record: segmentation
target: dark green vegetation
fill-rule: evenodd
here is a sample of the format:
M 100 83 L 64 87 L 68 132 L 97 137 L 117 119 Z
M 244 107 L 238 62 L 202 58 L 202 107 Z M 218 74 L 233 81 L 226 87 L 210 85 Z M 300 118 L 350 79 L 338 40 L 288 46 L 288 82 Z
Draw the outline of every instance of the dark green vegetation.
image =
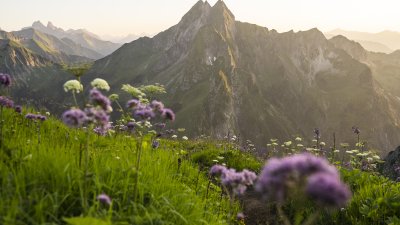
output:
M 333 143 L 331 136 L 335 131 L 340 142 L 350 142 L 351 126 L 356 125 L 363 130 L 363 140 L 370 140 L 369 145 L 378 148 L 383 154 L 394 148 L 400 138 L 400 104 L 394 91 L 397 78 L 395 66 L 382 64 L 381 69 L 376 70 L 336 44 L 335 39 L 327 40 L 319 30 L 313 29 L 307 31 L 279 33 L 260 26 L 236 21 L 234 15 L 221 0 L 212 7 L 207 2 L 199 1 L 182 19 L 178 24 L 152 38 L 141 38 L 123 46 L 112 54 L 97 61 L 83 78 L 84 83 L 99 77 L 107 80 L 113 89 L 119 88 L 121 84 L 128 83 L 136 86 L 158 82 L 165 85 L 168 95 L 163 99 L 177 114 L 176 127 L 185 127 L 190 135 L 194 136 L 204 134 L 219 138 L 226 136 L 229 131 L 242 136 L 242 140 L 250 139 L 259 146 L 264 146 L 268 138 L 282 139 L 293 134 L 305 136 L 318 126 L 323 132 L 327 142 Z M 395 61 L 394 55 L 380 54 Z

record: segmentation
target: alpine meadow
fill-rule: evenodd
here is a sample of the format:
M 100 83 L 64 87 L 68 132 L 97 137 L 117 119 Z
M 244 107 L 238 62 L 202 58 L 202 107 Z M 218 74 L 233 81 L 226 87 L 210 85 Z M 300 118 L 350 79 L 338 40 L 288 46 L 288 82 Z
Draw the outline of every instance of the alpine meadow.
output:
M 343 0 L 323 3 L 317 0 L 247 1 L 224 0 L 200 1 L 156 0 L 133 2 L 124 0 L 50 1 L 4 0 L 0 21 L 0 225 L 185 225 L 206 224 L 249 225 L 400 225 L 400 72 L 400 17 L 396 10 L 400 4 L 390 0 L 379 2 L 355 0 L 351 3 Z M 52 20 L 46 26 L 40 20 Z

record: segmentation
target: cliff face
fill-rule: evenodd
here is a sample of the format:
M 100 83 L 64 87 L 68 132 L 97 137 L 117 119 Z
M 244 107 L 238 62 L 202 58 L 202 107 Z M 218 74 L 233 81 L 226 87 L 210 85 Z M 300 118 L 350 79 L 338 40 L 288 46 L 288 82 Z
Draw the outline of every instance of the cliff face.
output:
M 331 133 L 336 132 L 338 139 L 343 142 L 352 140 L 351 126 L 356 125 L 362 128 L 365 139 L 370 140 L 372 145 L 384 150 L 392 148 L 400 138 L 399 125 L 399 102 L 384 91 L 376 81 L 369 66 L 342 48 L 327 40 L 321 32 L 316 29 L 297 33 L 291 32 L 281 33 L 262 27 L 237 21 L 232 13 L 221 0 L 213 6 L 199 1 L 182 19 L 178 24 L 152 38 L 142 38 L 125 45 L 109 56 L 97 61 L 85 79 L 88 81 L 96 77 L 101 77 L 109 81 L 114 90 L 119 90 L 122 84 L 127 83 L 138 85 L 158 82 L 166 85 L 169 94 L 163 98 L 177 113 L 176 127 L 185 127 L 188 132 L 193 135 L 207 134 L 220 138 L 229 133 L 241 134 L 243 140 L 250 139 L 261 145 L 265 145 L 269 138 L 287 138 L 295 134 L 311 137 L 313 128 L 318 127 L 325 133 L 325 140 L 329 141 Z

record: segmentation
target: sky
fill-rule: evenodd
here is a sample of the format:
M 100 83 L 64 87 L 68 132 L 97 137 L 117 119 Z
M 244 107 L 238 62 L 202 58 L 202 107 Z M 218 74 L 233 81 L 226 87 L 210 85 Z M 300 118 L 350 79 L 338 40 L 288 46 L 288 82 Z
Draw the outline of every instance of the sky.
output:
M 146 34 L 150 35 L 158 33 L 178 23 L 181 17 L 199 0 L 68 0 L 0 0 L 0 28 L 7 31 L 17 30 L 29 26 L 35 21 L 40 20 L 45 26 L 49 20 L 55 25 L 64 29 L 75 29 L 84 28 L 101 36 L 125 36 L 129 34 Z M 256 24 L 282 32 L 290 30 L 305 30 L 316 27 L 325 32 L 338 28 L 349 30 L 372 32 L 379 32 L 385 30 L 400 31 L 400 0 L 268 0 L 223 0 L 235 16 L 237 20 Z M 217 0 L 209 0 L 210 5 L 214 5 Z

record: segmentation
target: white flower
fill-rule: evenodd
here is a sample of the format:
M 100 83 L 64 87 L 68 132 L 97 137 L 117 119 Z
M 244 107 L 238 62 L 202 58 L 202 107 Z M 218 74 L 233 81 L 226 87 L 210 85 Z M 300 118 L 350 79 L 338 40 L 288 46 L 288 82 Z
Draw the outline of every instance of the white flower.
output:
M 285 144 L 288 148 L 292 143 L 291 141 L 286 141 L 288 142 L 284 142 L 284 146 Z
M 50 116 L 50 112 L 46 112 L 46 114 L 45 112 L 46 116 Z
M 188 140 L 188 137 L 187 136 L 183 136 L 182 139 L 184 140 Z
M 172 138 L 176 139 L 177 137 L 177 135 L 172 135 Z
M 320 144 L 321 146 L 325 146 L 327 144 L 325 142 L 321 142 Z
M 110 87 L 108 83 L 103 79 L 97 78 L 95 79 L 91 82 L 91 86 L 98 89 L 108 91 L 110 90 Z
M 63 86 L 65 92 L 71 91 L 75 93 L 79 93 L 83 91 L 83 85 L 77 80 L 70 80 L 66 82 L 65 82 Z
M 341 150 L 337 150 L 337 149 L 332 152 L 337 153 L 341 152 L 339 151 Z
M 120 157 L 118 156 L 116 156 L 115 159 L 120 160 Z
M 301 144 L 297 144 L 297 147 L 303 147 L 303 145 Z
M 377 155 L 373 155 L 375 156 L 371 156 L 376 160 L 380 160 L 380 157 Z
M 296 137 L 295 140 L 300 142 L 301 140 L 302 142 L 302 138 L 298 137 Z

